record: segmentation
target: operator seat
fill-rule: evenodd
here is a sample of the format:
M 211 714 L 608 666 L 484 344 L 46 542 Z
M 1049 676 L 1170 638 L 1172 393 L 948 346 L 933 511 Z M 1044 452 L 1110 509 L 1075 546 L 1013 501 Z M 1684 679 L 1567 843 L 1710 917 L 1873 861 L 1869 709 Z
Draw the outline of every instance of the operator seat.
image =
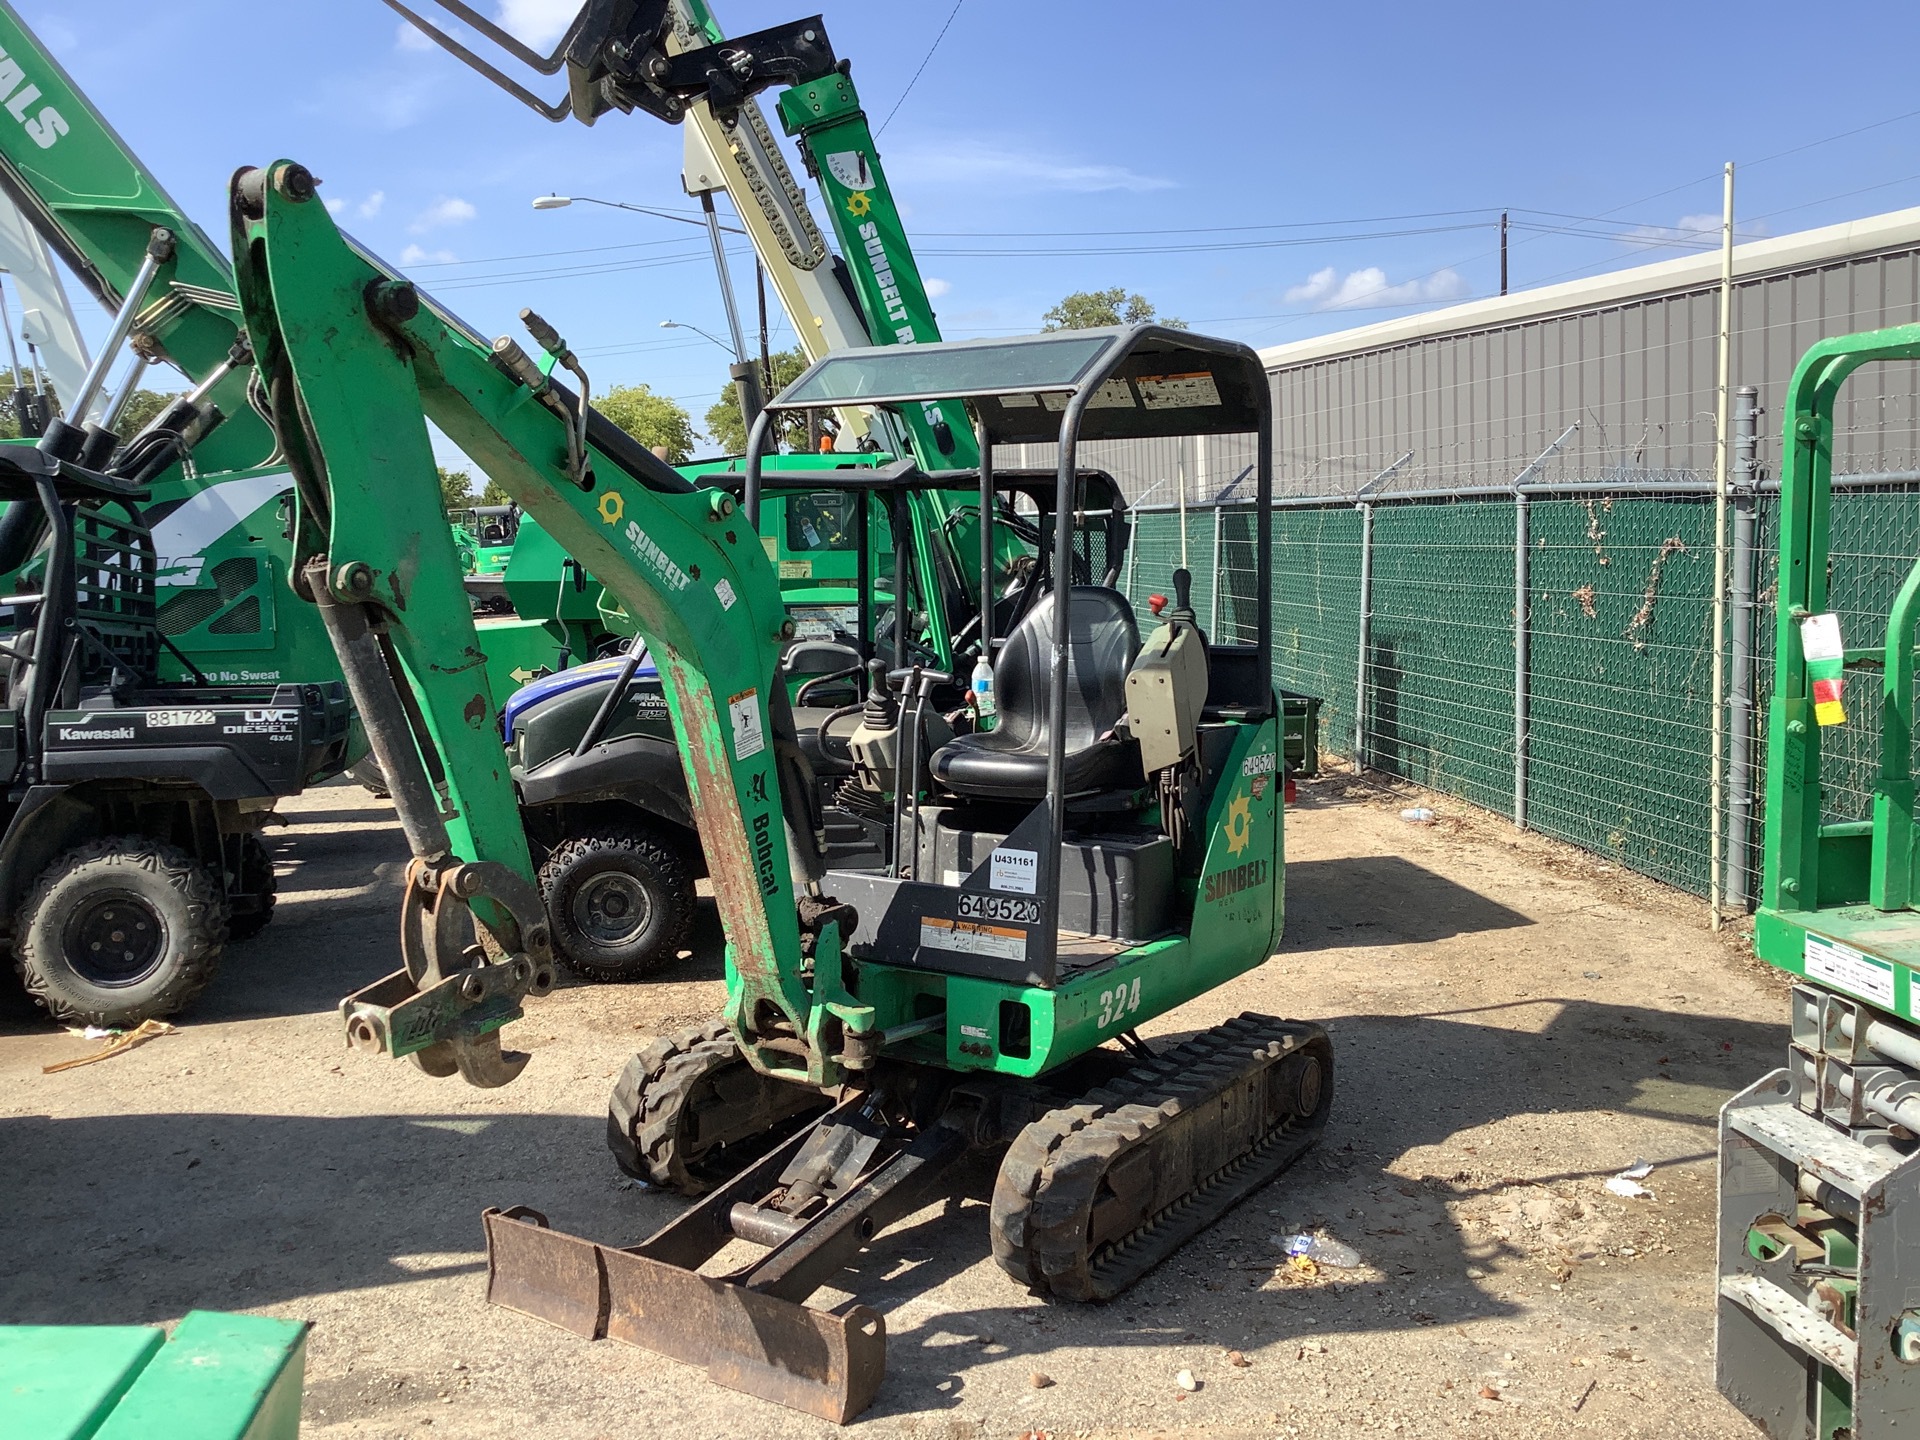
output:
M 932 777 L 957 794 L 989 799 L 1038 801 L 1047 795 L 1050 654 L 1055 594 L 1051 592 L 1035 603 L 1006 641 L 995 667 L 998 719 L 994 731 L 958 736 L 931 756 Z M 1125 679 L 1140 646 L 1137 622 L 1125 596 L 1110 587 L 1072 586 L 1067 667 L 1065 786 L 1069 796 L 1144 784 L 1136 742 L 1113 734 L 1126 709 Z

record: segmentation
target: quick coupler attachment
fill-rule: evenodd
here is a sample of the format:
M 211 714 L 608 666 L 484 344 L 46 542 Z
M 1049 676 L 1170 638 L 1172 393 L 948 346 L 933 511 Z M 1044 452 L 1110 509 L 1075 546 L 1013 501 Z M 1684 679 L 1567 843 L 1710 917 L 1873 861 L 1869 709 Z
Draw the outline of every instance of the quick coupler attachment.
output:
M 1920 1420 L 1920 1246 L 1909 1233 L 1920 1223 L 1920 1150 L 1912 1139 L 1920 1034 L 1849 998 L 1808 986 L 1795 986 L 1790 1061 L 1730 1100 L 1720 1113 L 1716 1374 L 1720 1392 L 1774 1440 L 1846 1434 L 1857 1440 L 1911 1436 Z
M 523 1014 L 521 999 L 551 987 L 550 971 L 543 987 L 539 982 L 539 966 L 526 955 L 467 969 L 420 989 L 403 969 L 345 998 L 340 1006 L 349 1041 L 356 1049 L 410 1059 L 426 1073 L 442 1078 L 458 1074 L 477 1087 L 494 1089 L 515 1079 L 530 1058 L 524 1053 L 502 1051 L 497 1031 Z

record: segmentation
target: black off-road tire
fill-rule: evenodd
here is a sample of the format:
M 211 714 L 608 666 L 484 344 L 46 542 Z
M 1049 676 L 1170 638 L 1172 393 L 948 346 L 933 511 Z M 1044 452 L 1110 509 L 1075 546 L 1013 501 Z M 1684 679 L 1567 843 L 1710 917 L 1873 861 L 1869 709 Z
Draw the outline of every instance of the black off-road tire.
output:
M 250 833 L 243 835 L 237 888 L 240 893 L 261 896 L 262 904 L 259 910 L 246 913 L 233 913 L 229 919 L 227 939 L 229 943 L 248 940 L 262 932 L 272 920 L 276 901 L 277 881 L 271 853 L 257 834 Z
M 540 889 L 549 916 L 555 957 L 573 973 L 592 981 L 630 981 L 642 979 L 672 963 L 687 940 L 697 903 L 690 867 L 672 844 L 651 828 L 634 825 L 562 841 L 539 868 Z
M 58 1020 L 118 1028 L 180 1011 L 211 981 L 228 934 L 229 906 L 215 875 L 180 848 L 142 836 L 111 836 L 82 845 L 59 858 L 40 876 L 17 918 L 14 962 L 28 993 Z

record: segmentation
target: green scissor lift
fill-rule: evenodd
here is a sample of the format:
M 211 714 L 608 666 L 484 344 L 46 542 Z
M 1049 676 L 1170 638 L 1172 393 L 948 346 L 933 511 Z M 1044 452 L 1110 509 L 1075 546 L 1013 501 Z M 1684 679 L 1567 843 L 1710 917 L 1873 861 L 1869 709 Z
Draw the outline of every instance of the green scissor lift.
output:
M 1759 957 L 1795 976 L 1789 1061 L 1728 1102 L 1721 1116 L 1716 1377 L 1722 1392 L 1775 1440 L 1884 1440 L 1920 1429 L 1920 1060 L 1913 977 L 1920 965 L 1913 780 L 1915 624 L 1920 618 L 1920 558 L 1890 603 L 1884 629 L 1866 648 L 1844 649 L 1829 610 L 1830 513 L 1836 405 L 1847 377 L 1866 364 L 1920 359 L 1920 324 L 1822 341 L 1801 359 L 1784 403 L 1775 689 L 1770 710 L 1763 893 L 1753 939 Z M 1833 814 L 1842 747 L 1822 745 L 1824 730 L 1844 722 L 1876 757 L 1870 818 Z M 1852 676 L 1844 721 L 1816 685 L 1843 670 Z

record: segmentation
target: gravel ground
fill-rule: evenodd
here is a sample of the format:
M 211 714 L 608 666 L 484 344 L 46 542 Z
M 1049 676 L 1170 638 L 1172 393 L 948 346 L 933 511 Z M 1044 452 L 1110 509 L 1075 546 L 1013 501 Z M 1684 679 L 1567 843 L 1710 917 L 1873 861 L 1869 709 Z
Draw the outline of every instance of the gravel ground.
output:
M 1096 1309 L 1041 1304 L 1007 1281 L 986 1255 L 990 1161 L 962 1166 L 953 1196 L 883 1234 L 845 1283 L 888 1316 L 890 1376 L 854 1433 L 886 1437 L 1241 1435 L 1748 1436 L 1756 1432 L 1714 1393 L 1711 1362 L 1714 1114 L 1721 1101 L 1785 1055 L 1785 986 L 1707 930 L 1698 903 L 1436 798 L 1437 824 L 1401 822 L 1409 797 L 1331 781 L 1306 786 L 1288 821 L 1288 943 L 1267 965 L 1145 1027 L 1147 1038 L 1187 1033 L 1248 1009 L 1321 1020 L 1331 1028 L 1339 1064 L 1334 1120 L 1321 1147 L 1114 1304 Z M 339 996 L 392 968 L 403 843 L 388 806 L 341 784 L 308 793 L 273 837 L 283 898 L 267 933 L 230 951 L 224 971 L 176 1033 L 94 1066 L 43 1076 L 42 1067 L 93 1045 L 11 1009 L 0 1023 L 0 1208 L 12 1217 L 0 1321 L 42 1323 L 166 1322 L 197 1306 L 310 1319 L 305 1435 L 318 1437 L 826 1436 L 834 1427 L 709 1385 L 698 1371 L 611 1343 L 593 1344 L 483 1303 L 482 1206 L 530 1203 L 573 1232 L 630 1244 L 676 1213 L 677 1201 L 622 1185 L 600 1138 L 609 1080 L 641 1038 L 708 1016 L 722 999 L 717 924 L 706 914 L 693 951 L 665 979 L 643 986 L 562 988 L 507 1034 L 536 1058 L 512 1088 L 484 1093 L 346 1052 L 333 1008 Z M 1317 1230 L 1358 1250 L 1360 1267 L 1307 1274 L 1285 1265 L 1278 1237 Z M 1605 1179 L 1644 1158 L 1652 1199 L 1608 1195 Z

